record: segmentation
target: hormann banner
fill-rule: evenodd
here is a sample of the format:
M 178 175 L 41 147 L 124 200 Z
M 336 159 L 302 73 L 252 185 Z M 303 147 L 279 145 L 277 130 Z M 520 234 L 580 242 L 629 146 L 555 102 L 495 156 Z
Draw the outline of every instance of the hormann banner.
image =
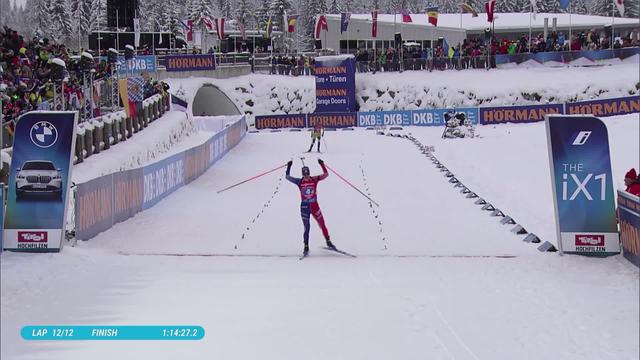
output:
M 556 219 L 559 251 L 571 254 L 594 255 L 600 256 L 618 254 L 620 250 L 615 210 L 614 196 L 607 128 L 600 119 L 590 116 L 549 115 L 546 119 L 547 140 Z
M 42 252 L 60 251 L 64 235 L 67 201 L 71 180 L 72 161 L 78 116 L 77 112 L 63 112 L 31 111 L 20 117 L 15 128 L 13 148 L 9 178 L 4 231 L 4 249 L 19 251 Z
M 246 118 L 242 118 L 213 136 L 203 144 L 141 168 L 106 175 L 78 185 L 75 202 L 75 214 L 76 238 L 80 240 L 87 240 L 108 229 L 117 223 L 128 219 L 137 213 L 153 206 L 183 185 L 194 179 L 205 171 L 232 148 L 239 143 L 246 133 Z
M 325 128 L 336 128 L 357 127 L 357 113 L 352 112 L 350 113 L 317 113 L 309 114 L 307 118 L 308 122 L 308 127 L 313 127 L 317 124 L 321 125 Z
M 208 55 L 176 55 L 166 56 L 165 65 L 166 71 L 170 72 L 191 71 L 211 70 L 215 70 L 215 56 L 212 54 Z
M 255 116 L 255 126 L 257 130 L 264 129 L 292 128 L 303 128 L 307 127 L 306 120 L 306 114 L 280 114 L 282 115 L 277 115 Z
M 636 196 L 625 191 L 618 190 L 618 209 L 622 248 L 624 257 L 640 268 L 640 197 Z
M 323 56 L 315 58 L 316 105 L 315 112 L 321 113 L 332 112 L 356 112 L 355 60 L 352 55 L 341 55 L 339 56 Z
M 570 115 L 583 114 L 590 114 L 596 116 L 600 116 L 604 117 L 609 116 L 621 115 L 640 112 L 640 96 L 636 95 L 627 97 L 586 101 L 566 103 L 566 114 Z
M 480 107 L 479 110 L 480 124 L 487 125 L 506 123 L 528 123 L 544 121 L 546 115 L 559 114 L 563 114 L 563 104 L 544 104 L 542 105 L 514 106 L 502 107 Z

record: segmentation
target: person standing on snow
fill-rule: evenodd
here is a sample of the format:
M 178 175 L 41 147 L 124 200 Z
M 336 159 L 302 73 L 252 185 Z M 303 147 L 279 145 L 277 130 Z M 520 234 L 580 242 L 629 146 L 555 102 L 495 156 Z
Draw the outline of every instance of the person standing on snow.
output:
M 318 162 L 322 168 L 323 174 L 318 176 L 310 177 L 310 169 L 306 166 L 302 166 L 302 178 L 295 178 L 290 175 L 290 170 L 292 165 L 292 161 L 287 162 L 286 179 L 298 186 L 301 196 L 301 215 L 304 227 L 304 236 L 303 234 L 304 245 L 303 256 L 307 256 L 309 252 L 308 244 L 309 240 L 310 221 L 310 214 L 314 217 L 320 227 L 325 238 L 327 247 L 335 250 L 336 248 L 330 240 L 328 230 L 325 224 L 324 219 L 317 200 L 317 186 L 318 182 L 328 177 L 328 172 L 322 159 L 318 159 Z
M 318 140 L 317 151 L 318 152 L 320 152 L 320 145 L 321 139 L 324 134 L 324 129 L 320 123 L 316 123 L 311 134 L 312 140 L 311 146 L 307 152 L 311 152 L 314 144 L 315 144 L 316 139 Z

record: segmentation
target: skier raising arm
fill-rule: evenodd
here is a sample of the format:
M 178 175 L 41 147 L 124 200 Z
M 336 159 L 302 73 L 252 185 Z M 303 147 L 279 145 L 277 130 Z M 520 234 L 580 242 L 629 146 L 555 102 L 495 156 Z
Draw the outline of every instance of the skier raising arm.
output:
M 286 179 L 299 187 L 301 198 L 301 215 L 304 228 L 304 233 L 303 237 L 304 243 L 304 247 L 303 256 L 307 256 L 309 251 L 308 244 L 309 240 L 310 220 L 310 214 L 314 217 L 322 231 L 328 248 L 335 249 L 335 247 L 330 240 L 328 230 L 325 224 L 324 219 L 317 200 L 317 186 L 318 182 L 328 177 L 328 171 L 323 161 L 319 158 L 318 162 L 322 168 L 323 174 L 318 176 L 310 177 L 310 169 L 306 166 L 302 166 L 302 178 L 295 178 L 290 175 L 290 170 L 292 165 L 292 161 L 287 162 Z

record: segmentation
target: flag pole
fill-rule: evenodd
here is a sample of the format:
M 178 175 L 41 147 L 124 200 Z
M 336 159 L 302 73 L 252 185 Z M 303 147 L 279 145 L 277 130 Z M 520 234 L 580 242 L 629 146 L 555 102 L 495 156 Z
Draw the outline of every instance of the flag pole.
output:
M 572 16 L 571 1 L 569 4 L 569 32 L 570 46 L 569 51 L 572 51 Z M 546 39 L 545 40 L 546 42 Z
M 611 5 L 612 9 L 612 19 L 611 34 L 610 49 L 613 49 L 613 45 L 615 37 L 614 33 L 615 33 L 614 29 L 615 15 L 615 9 L 613 1 L 612 1 Z
M 532 25 L 532 21 L 533 5 L 533 1 L 535 1 L 536 0 L 531 0 L 530 3 L 530 15 L 529 28 L 528 47 L 528 52 L 531 53 L 531 49 Z

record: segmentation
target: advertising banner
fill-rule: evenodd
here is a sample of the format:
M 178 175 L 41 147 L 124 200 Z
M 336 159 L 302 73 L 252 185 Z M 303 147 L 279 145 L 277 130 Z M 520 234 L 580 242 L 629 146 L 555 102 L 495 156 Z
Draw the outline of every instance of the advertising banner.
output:
M 110 228 L 113 224 L 114 203 L 113 190 L 113 175 L 109 174 L 80 184 L 76 187 L 75 208 L 75 223 L 76 239 L 83 240 L 91 237 Z
M 549 52 L 527 53 L 508 55 L 496 55 L 495 60 L 498 67 L 503 67 L 500 65 L 513 64 L 519 64 L 530 61 L 534 61 L 540 64 L 548 63 L 551 65 L 557 65 L 568 64 L 576 60 L 580 60 L 580 64 L 596 65 L 600 62 L 612 59 L 618 59 L 622 60 L 635 55 L 640 54 L 640 49 L 636 47 L 634 48 L 608 49 L 600 50 L 573 51 L 555 52 L 556 51 Z
M 156 65 L 156 57 L 151 55 L 146 55 L 142 56 L 136 56 L 130 60 L 126 60 L 123 56 L 118 56 L 117 61 L 117 69 L 120 76 L 140 76 L 146 72 L 154 72 L 157 70 Z M 107 57 L 100 57 L 101 61 L 107 61 Z
M 411 111 L 412 120 L 410 125 L 421 126 L 444 126 L 445 122 L 445 113 L 452 111 L 456 113 L 460 112 L 464 112 L 467 119 L 471 121 L 472 124 L 478 124 L 478 108 L 474 107 L 466 107 L 462 108 L 438 109 L 423 109 Z
M 622 248 L 624 257 L 626 258 L 635 265 L 640 268 L 640 197 L 631 194 L 625 191 L 618 190 L 618 210 L 621 235 Z
M 259 130 L 262 129 L 295 128 L 303 128 L 307 127 L 306 120 L 306 114 L 283 114 L 281 115 L 277 115 L 255 116 L 255 128 Z
M 215 55 L 211 54 L 204 55 L 174 55 L 166 56 L 165 65 L 166 71 L 171 72 L 192 71 L 215 70 Z
M 626 97 L 576 102 L 566 103 L 566 115 L 588 114 L 603 117 L 636 113 L 640 112 L 640 95 Z
M 618 254 L 620 250 L 616 218 L 607 128 L 600 119 L 589 116 L 550 115 L 545 119 L 552 186 L 554 190 L 554 201 L 559 250 L 569 254 L 595 255 L 600 256 Z
M 515 106 L 501 107 L 480 107 L 479 110 L 480 124 L 487 125 L 506 123 L 531 123 L 533 122 L 544 121 L 546 115 L 559 114 L 563 114 L 563 104 L 545 104 L 543 105 Z
M 4 221 L 4 203 L 5 205 L 4 198 L 4 183 L 0 183 L 0 189 L 3 191 L 0 191 L 0 252 L 4 251 L 3 250 L 3 243 Z
M 139 168 L 115 173 L 113 175 L 113 186 L 114 208 L 113 223 L 115 224 L 126 220 L 142 210 L 144 185 L 143 184 L 143 168 Z
M 364 127 L 369 126 L 407 126 L 412 124 L 412 111 L 406 110 L 400 110 L 396 111 L 365 112 L 358 112 L 358 126 Z
M 351 55 L 343 55 L 341 56 L 323 56 L 315 58 L 316 101 L 316 107 L 315 112 L 321 113 L 334 112 L 356 112 L 355 81 L 355 58 Z
M 150 208 L 184 184 L 184 153 L 181 153 L 147 166 L 143 168 L 144 183 L 143 210 Z
M 357 113 L 352 112 L 350 113 L 317 113 L 309 114 L 307 118 L 308 122 L 308 127 L 313 127 L 317 124 L 321 124 L 324 128 L 334 128 L 357 127 Z
M 12 161 L 10 171 L 4 234 L 5 249 L 19 251 L 46 252 L 61 250 L 64 230 L 67 200 L 71 178 L 72 160 L 76 134 L 77 112 L 63 112 L 31 111 L 20 117 L 15 129 Z

